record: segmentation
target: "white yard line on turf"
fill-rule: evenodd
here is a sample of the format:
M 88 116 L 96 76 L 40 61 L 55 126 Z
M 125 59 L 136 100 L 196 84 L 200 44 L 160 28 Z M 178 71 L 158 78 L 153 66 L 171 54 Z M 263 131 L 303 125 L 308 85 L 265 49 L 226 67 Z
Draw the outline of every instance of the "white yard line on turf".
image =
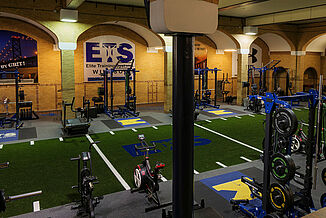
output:
M 62 143 L 63 139 L 62 137 L 61 137 L 59 137 L 59 141 L 61 141 Z
M 294 109 L 294 110 L 301 111 L 301 109 L 295 108 Z
M 222 117 L 219 119 L 221 119 L 226 121 L 227 119 Z
M 236 118 L 241 119 L 241 117 L 237 116 L 235 116 Z
M 132 127 L 132 131 L 137 132 L 137 130 L 133 128 Z
M 247 158 L 242 156 L 240 156 L 240 157 L 240 158 L 248 162 L 252 162 L 253 161 Z
M 260 114 L 265 115 L 267 114 L 263 112 Z
M 215 163 L 224 168 L 228 167 L 227 166 L 220 162 L 217 162 Z
M 310 109 L 308 107 L 304 107 L 304 109 Z
M 122 185 L 126 190 L 130 190 L 130 187 L 111 163 L 99 148 L 96 144 L 93 144 L 93 146 L 97 152 L 109 168 Z M 86 135 L 86 136 L 90 143 L 94 143 L 93 139 L 87 134 Z
M 263 153 L 263 151 L 257 148 L 244 143 L 232 138 L 227 136 L 215 131 L 205 127 L 197 124 L 195 122 L 194 125 L 198 127 L 208 131 L 215 134 L 230 140 L 244 146 L 249 148 L 258 152 Z
M 110 131 L 108 132 L 112 135 L 114 135 L 116 134 L 112 131 Z
M 168 181 L 162 174 L 161 176 L 161 180 L 164 182 Z
M 34 203 L 33 201 L 33 212 L 41 211 L 40 210 L 40 205 L 39 201 L 35 201 Z
M 213 121 L 208 120 L 204 120 L 207 122 L 211 123 Z
M 247 115 L 250 115 L 248 116 L 255 117 L 255 115 L 249 114 Z
M 199 172 L 195 170 L 194 169 L 194 174 L 199 174 Z
M 155 126 L 152 126 L 152 128 L 154 128 L 155 130 L 159 129 Z

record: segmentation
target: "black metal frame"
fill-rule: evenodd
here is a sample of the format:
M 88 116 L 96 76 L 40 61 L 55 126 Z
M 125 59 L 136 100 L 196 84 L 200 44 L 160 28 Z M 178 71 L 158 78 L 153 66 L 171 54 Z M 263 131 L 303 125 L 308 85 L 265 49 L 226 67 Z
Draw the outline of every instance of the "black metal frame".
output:
M 15 79 L 15 102 L 16 110 L 14 115 L 10 118 L 6 118 L 4 122 L 1 124 L 7 124 L 7 120 L 9 122 L 15 122 L 16 124 L 15 128 L 18 129 L 23 125 L 23 124 L 20 119 L 19 108 L 19 75 L 20 75 L 18 71 L 17 70 L 15 71 L 0 71 L 0 80 L 3 74 L 4 75 L 14 75 Z

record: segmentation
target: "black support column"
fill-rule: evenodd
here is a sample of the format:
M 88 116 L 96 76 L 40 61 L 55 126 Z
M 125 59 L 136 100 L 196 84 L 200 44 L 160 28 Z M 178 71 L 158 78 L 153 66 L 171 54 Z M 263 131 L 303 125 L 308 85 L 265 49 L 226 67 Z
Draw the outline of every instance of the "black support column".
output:
M 193 77 L 194 67 L 193 36 L 191 35 L 178 34 L 173 36 L 173 218 L 189 218 L 193 217 L 193 191 L 194 153 L 194 75 Z

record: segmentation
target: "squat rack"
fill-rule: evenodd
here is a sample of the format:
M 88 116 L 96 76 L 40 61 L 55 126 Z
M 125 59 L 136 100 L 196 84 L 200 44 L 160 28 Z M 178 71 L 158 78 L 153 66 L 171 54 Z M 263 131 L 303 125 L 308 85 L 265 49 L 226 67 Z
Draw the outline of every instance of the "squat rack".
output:
M 194 72 L 198 72 L 198 89 L 196 92 L 196 99 L 195 97 L 196 103 L 195 105 L 197 109 L 198 108 L 201 106 L 207 107 L 207 106 L 219 109 L 219 105 L 217 105 L 217 72 L 223 70 L 215 68 L 213 69 L 205 68 L 203 69 L 199 68 L 194 70 L 196 71 Z M 207 99 L 204 99 L 203 96 L 208 90 L 209 94 L 209 97 L 211 93 L 209 89 L 208 88 L 208 72 L 214 73 L 214 79 L 215 83 L 214 84 L 215 88 L 214 97 L 214 105 L 211 105 L 210 102 L 207 102 Z M 197 92 L 198 90 L 198 94 Z
M 249 66 L 248 73 L 248 84 L 250 81 L 250 77 L 251 79 L 251 94 L 253 95 L 260 94 L 258 95 L 263 95 L 265 94 L 263 93 L 267 91 L 266 84 L 266 73 L 268 70 L 272 70 L 275 72 L 278 68 L 275 66 L 277 65 L 282 61 L 278 60 L 272 60 L 262 67 L 261 68 L 257 68 L 253 66 L 254 65 Z M 256 71 L 258 71 L 260 75 L 259 76 L 259 93 L 257 89 L 258 88 L 255 82 L 255 78 L 254 73 Z M 249 88 L 248 90 L 248 96 L 249 94 Z
M 133 68 L 134 60 L 133 58 L 132 61 L 122 65 L 121 60 L 118 61 L 115 66 L 111 69 L 107 69 L 103 71 L 103 75 L 104 79 L 103 78 L 104 94 L 104 112 L 110 117 L 114 119 L 117 115 L 121 115 L 126 117 L 129 115 L 136 117 L 140 114 L 136 110 L 136 72 L 140 72 Z M 114 89 L 113 75 L 118 72 L 123 72 L 125 81 L 125 106 L 118 106 L 118 109 L 114 109 L 114 97 L 113 93 Z M 110 80 L 110 102 L 111 104 L 109 108 L 108 104 L 108 80 Z M 130 80 L 131 74 L 133 77 L 133 89 L 132 91 L 130 85 Z M 122 68 L 127 67 L 126 70 Z M 110 75 L 110 78 L 107 76 Z
M 18 129 L 24 124 L 20 121 L 19 110 L 19 77 L 20 73 L 16 70 L 14 71 L 0 71 L 0 79 L 3 79 L 4 76 L 7 77 L 7 75 L 14 75 L 15 83 L 15 114 L 10 118 L 6 118 L 2 121 L 0 122 L 0 126 L 7 124 L 11 124 L 9 123 L 14 122 L 16 123 L 15 128 Z

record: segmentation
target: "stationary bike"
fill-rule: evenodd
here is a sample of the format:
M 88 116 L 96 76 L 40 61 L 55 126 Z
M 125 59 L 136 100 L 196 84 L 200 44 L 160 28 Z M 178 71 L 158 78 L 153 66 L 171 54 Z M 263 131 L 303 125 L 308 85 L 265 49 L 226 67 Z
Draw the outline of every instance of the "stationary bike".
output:
M 291 148 L 292 152 L 296 152 L 302 150 L 300 149 L 304 148 L 307 142 L 307 137 L 302 128 L 303 126 L 303 121 L 300 122 L 301 125 L 296 135 L 293 135 L 292 139 Z
M 136 188 L 131 189 L 132 193 L 137 191 L 140 192 L 144 191 L 147 195 L 147 197 L 150 202 L 154 202 L 157 206 L 161 206 L 160 200 L 158 196 L 159 186 L 159 181 L 161 178 L 160 170 L 164 168 L 166 164 L 157 162 L 153 170 L 150 165 L 149 156 L 149 151 L 152 150 L 156 151 L 156 146 L 154 142 L 150 147 L 145 140 L 145 135 L 138 135 L 138 139 L 140 140 L 140 145 L 135 145 L 135 150 L 137 155 L 143 151 L 145 157 L 141 164 L 137 165 L 134 170 L 134 181 Z
M 72 186 L 72 188 L 77 188 L 80 195 L 81 199 L 78 205 L 77 206 L 73 206 L 72 209 L 78 209 L 78 211 L 77 215 L 85 215 L 85 214 L 92 218 L 96 217 L 95 216 L 94 208 L 99 204 L 101 199 L 103 199 L 103 197 L 93 197 L 92 194 L 94 188 L 94 184 L 98 184 L 99 183 L 98 178 L 92 175 L 92 170 L 91 151 L 92 145 L 97 143 L 99 142 L 92 142 L 89 147 L 89 151 L 87 152 L 83 152 L 76 158 L 72 158 L 69 160 L 74 161 L 78 160 L 78 185 Z M 81 161 L 82 159 L 83 165 L 81 169 L 81 166 L 80 159 Z M 88 167 L 88 163 L 89 161 L 89 165 Z

